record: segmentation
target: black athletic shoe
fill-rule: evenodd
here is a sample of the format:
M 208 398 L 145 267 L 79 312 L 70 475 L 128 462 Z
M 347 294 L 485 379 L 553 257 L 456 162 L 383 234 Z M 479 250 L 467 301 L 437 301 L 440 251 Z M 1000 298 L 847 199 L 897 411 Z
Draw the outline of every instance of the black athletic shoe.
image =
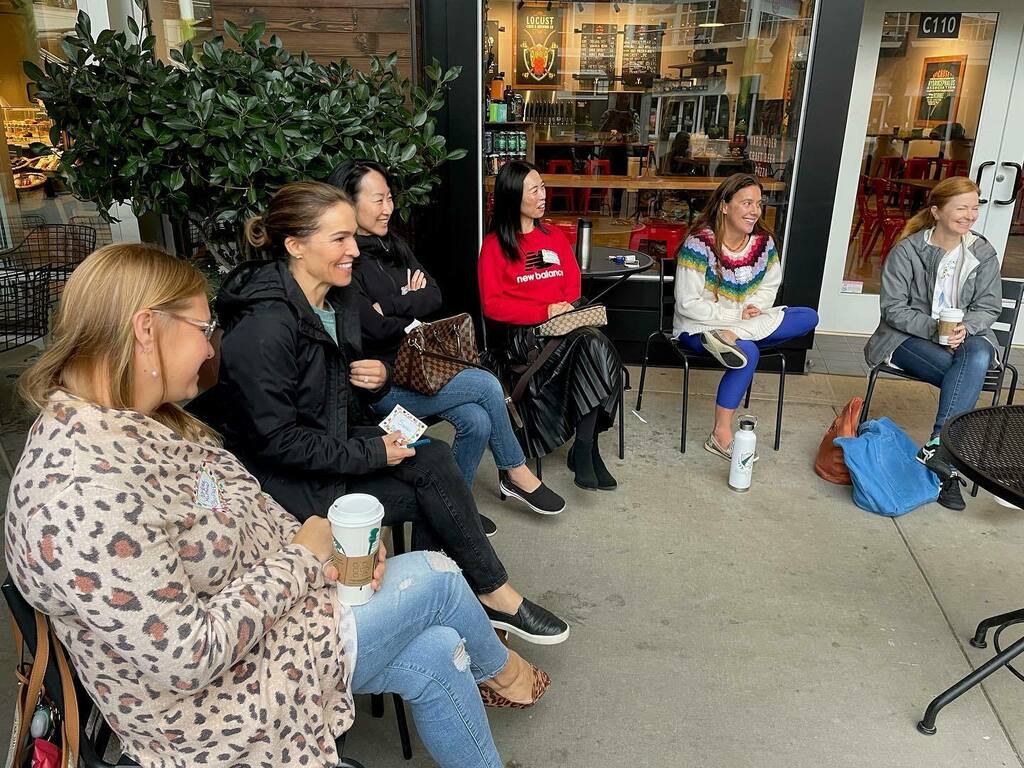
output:
M 701 333 L 700 338 L 702 346 L 725 367 L 731 369 L 740 369 L 745 367 L 748 361 L 743 351 L 737 344 L 727 341 L 721 334 L 718 329 Z
M 481 514 L 480 515 L 481 524 L 486 537 L 493 537 L 497 532 L 497 526 L 491 519 Z
M 961 484 L 966 485 L 966 482 L 954 471 L 949 477 L 943 480 L 937 500 L 940 505 L 950 510 L 960 511 L 965 509 L 966 505 L 961 492 Z
M 507 631 L 529 642 L 542 645 L 554 645 L 564 642 L 570 634 L 570 628 L 565 622 L 544 608 L 524 598 L 516 614 L 512 615 L 483 606 L 492 626 L 496 629 Z
M 508 496 L 523 502 L 535 512 L 542 515 L 557 515 L 565 509 L 566 504 L 564 499 L 549 488 L 542 482 L 539 487 L 532 492 L 527 492 L 513 483 L 503 471 L 499 477 L 499 493 L 503 502 Z

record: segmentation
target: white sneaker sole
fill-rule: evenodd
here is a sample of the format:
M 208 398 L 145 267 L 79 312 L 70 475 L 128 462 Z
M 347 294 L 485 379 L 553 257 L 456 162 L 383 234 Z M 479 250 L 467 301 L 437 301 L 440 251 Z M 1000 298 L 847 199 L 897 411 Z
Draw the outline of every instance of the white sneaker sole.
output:
M 746 367 L 748 362 L 745 356 L 734 347 L 720 340 L 711 332 L 707 332 L 701 335 L 701 342 L 706 351 L 718 360 L 724 367 L 737 370 Z
M 544 510 L 533 505 L 515 490 L 507 486 L 501 480 L 499 483 L 499 489 L 505 496 L 513 498 L 527 505 L 533 511 L 538 514 L 546 516 L 552 516 L 560 514 L 567 507 L 564 503 L 562 508 L 556 511 Z
M 525 632 L 519 628 L 500 620 L 491 619 L 490 622 L 493 628 L 505 631 L 533 644 L 550 646 L 560 644 L 566 641 L 570 634 L 570 629 L 568 625 L 564 632 L 557 635 L 545 636 L 533 635 Z

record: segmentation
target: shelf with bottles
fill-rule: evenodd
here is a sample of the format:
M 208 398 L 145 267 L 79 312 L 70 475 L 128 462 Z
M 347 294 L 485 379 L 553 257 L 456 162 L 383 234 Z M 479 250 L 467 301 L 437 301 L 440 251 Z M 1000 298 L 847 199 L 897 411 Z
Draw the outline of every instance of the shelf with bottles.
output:
M 515 122 L 489 122 L 484 124 L 483 143 L 482 147 L 484 176 L 495 176 L 502 166 L 510 160 L 525 160 L 533 164 L 535 158 L 536 136 L 536 126 L 528 122 L 519 121 Z

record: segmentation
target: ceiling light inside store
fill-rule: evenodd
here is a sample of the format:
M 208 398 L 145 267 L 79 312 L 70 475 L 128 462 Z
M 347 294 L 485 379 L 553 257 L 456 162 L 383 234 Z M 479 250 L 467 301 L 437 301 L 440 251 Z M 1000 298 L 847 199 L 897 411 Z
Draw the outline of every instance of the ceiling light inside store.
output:
M 548 0 L 546 9 L 547 13 L 552 11 L 553 4 L 553 0 Z
M 584 12 L 585 8 L 582 2 L 577 2 L 577 8 L 578 12 Z
M 613 9 L 615 13 L 619 13 L 621 10 L 618 2 L 614 2 L 613 5 Z
M 714 28 L 723 27 L 726 25 L 721 22 L 705 22 L 697 24 L 698 27 L 703 28 Z

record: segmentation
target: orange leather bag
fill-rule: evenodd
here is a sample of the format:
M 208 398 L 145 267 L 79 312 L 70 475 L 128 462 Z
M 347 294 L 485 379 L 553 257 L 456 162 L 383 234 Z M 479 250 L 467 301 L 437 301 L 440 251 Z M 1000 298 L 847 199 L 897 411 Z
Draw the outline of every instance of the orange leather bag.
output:
M 845 463 L 842 449 L 832 444 L 835 437 L 853 437 L 857 435 L 857 429 L 863 404 L 863 397 L 853 397 L 835 419 L 825 434 L 817 452 L 814 467 L 815 474 L 828 481 L 837 484 L 852 485 L 851 477 Z

